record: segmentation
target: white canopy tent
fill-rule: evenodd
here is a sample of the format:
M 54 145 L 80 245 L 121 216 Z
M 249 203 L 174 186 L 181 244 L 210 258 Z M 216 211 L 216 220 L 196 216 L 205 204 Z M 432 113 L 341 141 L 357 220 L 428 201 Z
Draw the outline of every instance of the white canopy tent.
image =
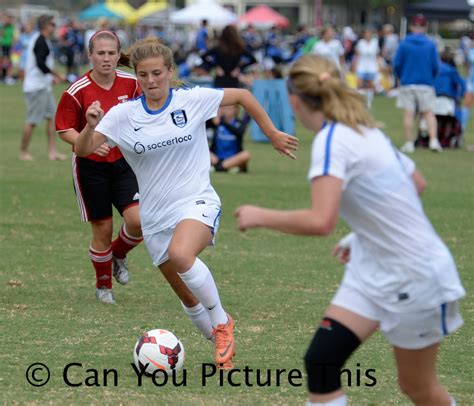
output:
M 237 15 L 226 9 L 212 0 L 198 0 L 198 2 L 178 11 L 171 13 L 171 21 L 176 24 L 194 24 L 198 25 L 202 20 L 206 19 L 210 26 L 214 26 L 221 27 L 230 24 L 235 23 L 238 19 Z

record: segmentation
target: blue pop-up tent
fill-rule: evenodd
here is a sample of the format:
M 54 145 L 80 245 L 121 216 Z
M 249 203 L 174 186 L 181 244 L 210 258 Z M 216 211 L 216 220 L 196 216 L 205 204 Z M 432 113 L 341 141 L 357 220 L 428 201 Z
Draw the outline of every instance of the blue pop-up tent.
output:
M 113 20 L 122 20 L 124 16 L 122 16 L 108 8 L 106 4 L 101 1 L 96 4 L 89 7 L 79 13 L 79 20 L 95 20 L 101 18 L 105 18 Z

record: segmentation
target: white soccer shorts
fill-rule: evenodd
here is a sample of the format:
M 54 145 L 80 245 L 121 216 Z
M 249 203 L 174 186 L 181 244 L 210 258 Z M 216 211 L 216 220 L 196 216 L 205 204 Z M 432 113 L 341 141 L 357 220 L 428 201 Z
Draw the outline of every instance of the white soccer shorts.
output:
M 339 288 L 332 300 L 332 304 L 342 307 L 357 314 L 380 323 L 380 330 L 388 341 L 394 346 L 405 349 L 421 349 L 442 341 L 444 337 L 460 328 L 463 324 L 463 320 L 459 312 L 457 301 L 443 304 L 435 308 L 407 313 L 400 313 L 390 312 L 374 302 L 357 289 L 343 283 Z
M 198 200 L 191 204 L 183 207 L 181 213 L 180 219 L 176 222 L 175 226 L 166 229 L 151 235 L 144 235 L 144 241 L 154 265 L 158 266 L 165 262 L 169 259 L 168 254 L 168 250 L 176 225 L 183 220 L 188 219 L 193 219 L 201 222 L 210 227 L 213 235 L 213 237 L 209 245 L 212 246 L 215 242 L 215 237 L 217 233 L 219 225 L 219 220 L 221 213 L 220 206 L 214 203 L 207 203 L 203 200 Z

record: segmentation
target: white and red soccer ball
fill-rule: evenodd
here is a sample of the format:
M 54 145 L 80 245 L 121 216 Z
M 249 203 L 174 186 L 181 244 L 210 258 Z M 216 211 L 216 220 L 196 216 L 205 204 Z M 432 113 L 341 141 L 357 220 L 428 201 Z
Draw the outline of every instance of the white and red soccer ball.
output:
M 172 332 L 162 329 L 154 329 L 145 333 L 138 339 L 134 349 L 134 360 L 136 367 L 147 375 L 153 375 L 158 370 L 163 370 L 170 376 L 174 370 L 176 374 L 182 370 L 185 358 L 185 351 L 182 343 Z

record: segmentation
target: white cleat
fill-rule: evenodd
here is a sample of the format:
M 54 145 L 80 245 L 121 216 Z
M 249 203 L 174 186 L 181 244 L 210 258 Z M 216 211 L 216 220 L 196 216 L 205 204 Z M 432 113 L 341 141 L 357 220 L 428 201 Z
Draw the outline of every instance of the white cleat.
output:
M 101 302 L 105 304 L 114 304 L 116 303 L 114 298 L 113 291 L 113 290 L 108 288 L 104 286 L 100 288 L 96 288 L 96 298 Z
M 115 256 L 112 258 L 113 270 L 113 275 L 117 282 L 123 285 L 125 285 L 129 282 L 129 278 L 128 265 L 126 259 L 127 258 L 120 259 L 115 257 Z
M 407 141 L 400 149 L 401 152 L 406 153 L 414 153 L 415 151 L 415 147 L 413 141 Z
M 442 152 L 443 150 L 443 149 L 439 142 L 437 138 L 433 139 L 430 139 L 429 144 L 429 149 L 434 152 Z

